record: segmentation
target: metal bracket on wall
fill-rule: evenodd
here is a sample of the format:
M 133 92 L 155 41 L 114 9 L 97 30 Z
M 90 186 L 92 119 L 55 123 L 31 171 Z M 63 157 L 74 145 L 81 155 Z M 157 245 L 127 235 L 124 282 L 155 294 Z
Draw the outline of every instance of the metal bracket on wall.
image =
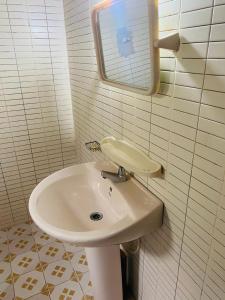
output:
M 154 47 L 158 48 L 162 48 L 172 50 L 177 52 L 179 50 L 180 46 L 180 38 L 179 33 L 174 33 L 176 34 L 171 34 L 155 41 L 154 43 Z
M 93 141 L 85 143 L 85 147 L 88 148 L 86 149 L 92 152 L 94 152 L 101 151 L 101 147 L 99 142 L 95 141 Z

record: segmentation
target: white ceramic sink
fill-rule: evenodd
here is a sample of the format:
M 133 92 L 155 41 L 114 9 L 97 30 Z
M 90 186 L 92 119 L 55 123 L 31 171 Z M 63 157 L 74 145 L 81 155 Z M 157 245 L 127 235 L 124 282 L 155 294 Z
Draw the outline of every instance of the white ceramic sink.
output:
M 122 275 L 121 271 L 120 248 L 119 244 L 134 240 L 160 227 L 162 220 L 163 205 L 159 199 L 147 190 L 133 178 L 123 183 L 112 183 L 110 180 L 101 178 L 101 170 L 116 172 L 116 168 L 112 163 L 102 162 L 76 165 L 57 172 L 44 179 L 34 190 L 31 195 L 29 203 L 29 208 L 31 216 L 35 223 L 44 231 L 52 236 L 65 241 L 75 242 L 79 246 L 85 246 L 91 278 L 94 288 L 94 293 L 95 299 L 102 300 L 123 300 Z M 90 214 L 98 212 L 104 216 L 100 221 L 94 221 L 90 219 Z
M 75 242 L 78 246 L 95 247 L 119 244 L 136 239 L 154 230 L 160 226 L 162 222 L 162 214 L 163 206 L 161 201 L 133 178 L 123 183 L 112 183 L 110 180 L 101 178 L 101 170 L 105 170 L 116 171 L 115 167 L 112 163 L 101 162 L 99 163 L 89 163 L 77 165 L 64 169 L 53 174 L 42 181 L 34 190 L 31 195 L 29 203 L 29 208 L 31 216 L 34 221 L 42 230 L 55 237 L 61 240 Z M 94 212 L 99 212 L 103 214 L 103 218 L 99 221 L 92 221 L 89 216 Z

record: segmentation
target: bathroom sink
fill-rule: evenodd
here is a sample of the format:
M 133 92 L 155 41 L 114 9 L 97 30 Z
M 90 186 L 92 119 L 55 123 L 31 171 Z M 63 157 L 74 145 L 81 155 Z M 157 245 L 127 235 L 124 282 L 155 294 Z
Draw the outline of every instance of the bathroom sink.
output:
M 51 175 L 38 184 L 32 193 L 29 202 L 29 208 L 31 216 L 34 221 L 41 229 L 57 239 L 71 242 L 75 242 L 79 246 L 84 246 L 86 252 L 91 279 L 94 287 L 94 298 L 100 300 L 123 300 L 123 294 L 120 249 L 120 244 L 134 240 L 157 229 L 161 225 L 162 221 L 163 205 L 159 199 L 146 189 L 136 180 L 132 178 L 125 182 L 113 183 L 108 179 L 104 179 L 101 175 L 102 170 L 111 172 L 115 172 L 117 168 L 113 163 L 106 162 L 91 163 L 81 164 L 66 168 Z
M 73 166 L 61 170 L 51 175 L 38 184 L 31 195 L 29 203 L 29 208 L 31 216 L 34 221 L 41 229 L 57 239 L 71 242 L 75 242 L 78 246 L 93 247 L 116 245 L 136 239 L 160 227 L 162 220 L 163 205 L 161 201 L 133 178 L 123 183 L 114 183 L 107 179 L 101 178 L 101 170 L 115 171 L 116 166 L 109 162 L 93 162 Z

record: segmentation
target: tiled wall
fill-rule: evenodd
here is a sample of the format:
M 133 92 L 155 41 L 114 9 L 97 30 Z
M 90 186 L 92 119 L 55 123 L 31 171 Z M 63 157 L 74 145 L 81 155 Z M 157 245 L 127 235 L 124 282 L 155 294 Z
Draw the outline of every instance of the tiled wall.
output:
M 95 1 L 89 0 L 64 0 L 74 115 L 79 137 L 81 162 L 101 158 L 101 155 L 93 156 L 85 150 L 84 142 L 112 135 L 131 141 L 155 159 L 162 163 L 166 170 L 165 179 L 153 179 L 141 178 L 142 182 L 165 203 L 164 226 L 154 234 L 143 239 L 140 254 L 134 259 L 134 283 L 133 288 L 137 299 L 147 300 L 192 299 L 216 300 L 225 299 L 225 186 L 224 182 L 225 164 L 225 0 L 161 0 L 159 4 L 160 22 L 160 30 L 162 35 L 176 30 L 180 31 L 182 42 L 181 48 L 178 54 L 163 50 L 161 52 L 161 88 L 159 94 L 151 97 L 137 95 L 104 85 L 98 81 L 95 53 L 90 22 L 90 8 Z
M 73 130 L 73 120 L 67 58 L 63 8 L 62 0 L 0 0 L 0 228 L 26 220 L 28 216 L 26 203 L 32 190 L 36 184 L 50 173 L 72 163 L 75 158 Z

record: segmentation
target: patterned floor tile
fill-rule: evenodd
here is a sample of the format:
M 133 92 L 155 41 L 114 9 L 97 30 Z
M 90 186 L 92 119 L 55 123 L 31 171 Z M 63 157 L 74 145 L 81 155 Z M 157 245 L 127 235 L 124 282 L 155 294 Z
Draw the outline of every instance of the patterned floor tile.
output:
M 5 231 L 0 231 L 0 244 L 6 243 L 8 239 L 7 234 L 7 232 Z
M 4 260 L 9 253 L 9 249 L 8 245 L 4 243 L 0 243 L 0 261 Z
M 20 275 L 12 272 L 6 279 L 5 282 L 9 284 L 13 284 L 19 279 Z
M 31 228 L 29 224 L 25 224 L 24 222 L 24 224 L 13 226 L 12 228 L 8 230 L 7 235 L 9 240 L 13 240 L 19 238 L 29 236 L 31 236 L 32 233 Z
M 68 281 L 64 283 L 55 287 L 53 291 L 50 296 L 51 300 L 83 300 L 83 294 L 81 289 L 78 283 L 72 281 Z
M 61 242 L 42 232 L 33 222 L 14 226 L 7 231 L 0 231 L 0 300 L 89 300 L 93 300 L 92 290 L 90 283 L 86 256 L 83 248 L 76 247 L 74 243 Z
M 17 255 L 9 252 L 9 254 L 4 257 L 3 261 L 8 262 L 9 262 L 9 263 L 13 261 Z
M 46 245 L 40 249 L 39 254 L 41 261 L 48 263 L 48 264 L 63 259 L 64 253 L 65 255 L 65 250 L 63 244 L 61 243 L 55 242 Z
M 85 273 L 83 273 L 79 271 L 74 271 L 70 280 L 74 281 L 75 282 L 80 283 L 80 282 L 83 277 Z
M 42 231 L 33 221 L 30 226 L 31 228 L 32 233 L 35 234 L 37 232 L 42 232 Z
M 38 295 L 33 296 L 27 299 L 28 300 L 50 300 L 50 297 L 42 294 L 38 294 Z
M 25 236 L 18 238 L 14 239 L 10 242 L 9 247 L 10 252 L 14 254 L 19 255 L 26 252 L 30 251 L 34 245 L 34 241 L 33 237 L 29 236 Z
M 63 244 L 65 248 L 65 250 L 74 254 L 80 252 L 85 250 L 81 247 L 77 247 L 75 243 L 73 243 L 63 242 Z
M 42 232 L 43 231 L 39 231 L 35 233 L 34 232 L 33 236 L 36 243 L 41 245 L 43 246 L 45 245 L 56 241 L 55 239 L 46 233 Z
M 70 252 L 66 251 L 63 256 L 63 259 L 67 261 L 71 261 L 74 255 L 72 252 Z
M 86 294 L 87 298 L 89 295 L 89 297 L 93 297 L 94 296 L 93 291 L 93 287 L 92 283 L 90 279 L 90 275 L 89 272 L 85 272 L 87 273 L 84 273 L 79 283 L 80 283 L 82 290 L 85 296 Z
M 20 276 L 19 278 L 14 285 L 15 291 L 15 295 L 17 298 L 15 299 L 26 299 L 37 294 L 39 294 L 41 293 L 44 286 L 45 286 L 45 282 L 44 278 L 43 273 L 37 271 L 33 271 Z
M 11 263 L 12 271 L 13 272 L 21 275 L 29 272 L 35 269 L 39 262 L 39 257 L 37 253 L 30 251 L 25 253 L 24 253 L 17 256 L 16 257 Z
M 1 283 L 0 286 L 0 300 L 14 300 L 14 292 L 13 285 L 12 285 L 5 283 Z
M 82 299 L 83 300 L 94 300 L 94 297 L 89 295 L 84 295 Z
M 5 282 L 5 281 L 7 278 L 11 273 L 11 267 L 10 263 L 2 261 L 0 263 L 0 283 Z
M 70 262 L 63 260 L 49 264 L 44 273 L 46 281 L 46 282 L 54 285 L 58 285 L 64 282 L 69 280 L 73 274 L 74 271 L 70 263 Z
M 86 256 L 84 249 L 83 251 L 76 253 L 72 259 L 71 262 L 75 271 L 79 271 L 84 272 L 82 273 L 88 272 L 88 264 Z

